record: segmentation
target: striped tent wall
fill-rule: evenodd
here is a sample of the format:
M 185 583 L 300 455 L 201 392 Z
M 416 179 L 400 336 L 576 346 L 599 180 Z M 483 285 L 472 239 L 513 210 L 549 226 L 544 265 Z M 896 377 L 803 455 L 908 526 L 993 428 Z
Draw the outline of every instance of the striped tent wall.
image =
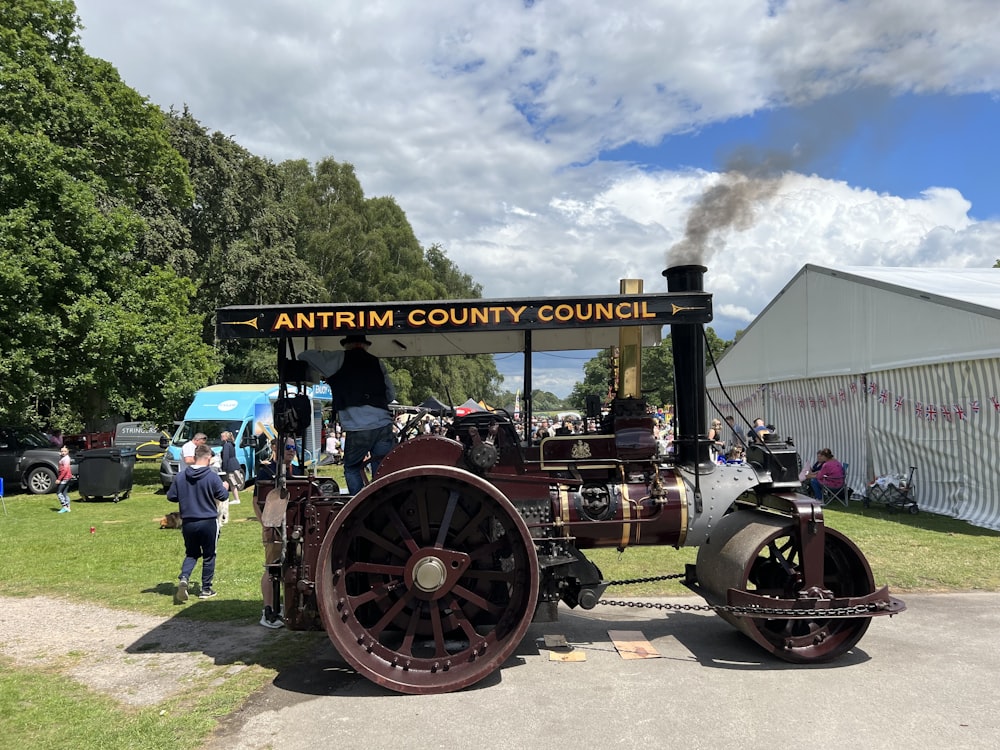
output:
M 867 459 L 864 436 L 865 392 L 862 382 L 841 377 L 827 377 L 779 383 L 770 386 L 773 421 L 779 433 L 791 437 L 798 448 L 804 465 L 812 465 L 820 448 L 829 448 L 837 459 L 847 466 L 846 481 L 855 492 L 863 492 L 867 474 Z
M 874 471 L 877 476 L 908 471 L 908 467 L 915 466 L 915 498 L 922 509 L 954 517 L 987 528 L 1000 529 L 1000 418 L 997 404 L 1000 397 L 1000 359 L 985 359 L 911 367 L 874 373 L 870 376 L 880 396 L 869 401 L 869 439 Z
M 792 437 L 804 464 L 813 462 L 816 450 L 828 446 L 839 460 L 849 464 L 848 483 L 859 495 L 875 477 L 903 473 L 915 466 L 915 497 L 920 509 L 954 517 L 982 527 L 1000 530 L 1000 359 L 992 358 L 885 370 L 861 376 L 824 377 L 783 382 L 726 387 L 736 406 L 749 420 L 759 416 L 774 424 L 781 435 Z M 735 412 L 724 400 L 720 387 L 708 387 L 709 398 L 719 404 L 722 414 Z
M 863 493 L 869 474 L 865 440 L 865 390 L 863 381 L 841 377 L 808 379 L 763 385 L 745 385 L 726 388 L 737 408 L 749 420 L 760 417 L 773 426 L 782 438 L 791 438 L 799 453 L 802 464 L 807 466 L 814 463 L 817 450 L 828 447 L 840 461 L 848 464 L 847 481 L 855 492 Z M 721 388 L 708 388 L 710 398 L 721 404 Z

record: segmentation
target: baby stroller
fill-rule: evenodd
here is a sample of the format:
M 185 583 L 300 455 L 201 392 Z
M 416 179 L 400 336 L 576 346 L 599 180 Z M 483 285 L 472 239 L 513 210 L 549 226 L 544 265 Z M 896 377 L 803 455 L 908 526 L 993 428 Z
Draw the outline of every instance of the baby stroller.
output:
M 914 491 L 913 480 L 916 467 L 911 465 L 908 476 L 901 474 L 879 478 L 869 486 L 864 502 L 864 507 L 869 508 L 872 501 L 883 503 L 888 510 L 906 510 L 911 514 L 917 514 L 919 510 Z

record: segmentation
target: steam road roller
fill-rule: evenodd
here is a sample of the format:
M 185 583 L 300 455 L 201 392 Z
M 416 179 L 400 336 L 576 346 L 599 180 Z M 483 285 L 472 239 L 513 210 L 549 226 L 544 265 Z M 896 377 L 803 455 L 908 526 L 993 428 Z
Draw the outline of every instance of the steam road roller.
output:
M 325 630 L 342 657 L 363 676 L 391 690 L 415 694 L 450 692 L 472 685 L 495 671 L 514 652 L 531 622 L 555 620 L 560 605 L 592 609 L 610 583 L 584 554 L 589 548 L 658 545 L 698 547 L 697 562 L 679 575 L 719 615 L 775 657 L 797 663 L 821 662 L 842 656 L 863 637 L 873 617 L 901 612 L 906 606 L 877 585 L 865 556 L 851 540 L 825 525 L 822 505 L 798 493 L 799 458 L 793 446 L 773 439 L 747 445 L 744 462 L 722 465 L 711 460 L 710 442 L 700 430 L 706 422 L 704 325 L 712 320 L 712 297 L 703 290 L 703 266 L 679 266 L 666 270 L 667 292 L 645 293 L 640 280 L 622 280 L 617 296 L 229 307 L 217 310 L 218 338 L 274 338 L 281 387 L 299 393 L 316 377 L 301 352 L 335 348 L 342 335 L 364 334 L 378 357 L 440 356 L 516 352 L 524 354 L 524 408 L 520 415 L 490 409 L 459 415 L 441 403 L 407 409 L 409 420 L 368 484 L 351 497 L 327 477 L 286 475 L 283 455 L 274 481 L 259 483 L 256 502 L 267 543 L 267 567 L 288 628 Z M 531 352 L 604 348 L 616 350 L 617 374 L 606 398 L 587 398 L 588 428 L 581 434 L 549 436 L 536 444 L 521 426 L 531 424 Z M 676 393 L 674 452 L 662 456 L 641 390 L 640 347 L 658 343 L 664 327 L 670 325 Z M 280 437 L 302 438 L 317 425 L 295 396 L 276 401 L 273 424 Z M 426 434 L 420 427 L 429 413 L 448 423 L 443 434 Z

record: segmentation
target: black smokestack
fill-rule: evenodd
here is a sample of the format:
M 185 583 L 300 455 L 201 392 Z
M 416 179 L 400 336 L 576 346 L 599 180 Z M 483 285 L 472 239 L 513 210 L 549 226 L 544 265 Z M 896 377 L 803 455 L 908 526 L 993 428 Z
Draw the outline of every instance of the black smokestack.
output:
M 671 326 L 671 339 L 674 364 L 675 408 L 676 423 L 674 440 L 676 461 L 678 465 L 693 469 L 696 465 L 700 473 L 710 471 L 712 467 L 708 440 L 700 440 L 706 417 L 705 396 L 706 379 L 704 338 L 701 325 L 677 323 Z M 703 278 L 707 268 L 700 265 L 682 265 L 666 269 L 663 273 L 667 280 L 668 292 L 703 292 Z

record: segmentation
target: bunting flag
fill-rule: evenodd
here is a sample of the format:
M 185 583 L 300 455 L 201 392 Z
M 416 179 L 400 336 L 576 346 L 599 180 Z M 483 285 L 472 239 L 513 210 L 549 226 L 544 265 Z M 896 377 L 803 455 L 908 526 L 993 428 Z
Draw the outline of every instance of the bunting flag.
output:
M 891 406 L 894 412 L 905 414 L 908 403 L 913 409 L 912 413 L 917 419 L 942 427 L 961 424 L 978 417 L 981 411 L 981 400 L 972 398 L 960 403 L 936 403 L 912 400 L 901 394 L 893 394 L 891 387 L 879 386 L 875 380 L 859 379 L 843 383 L 843 388 L 835 385 L 824 393 L 811 393 L 795 394 L 774 386 L 758 386 L 750 396 L 736 401 L 736 406 L 742 410 L 747 406 L 761 401 L 759 394 L 767 390 L 773 403 L 781 402 L 791 407 L 816 410 L 845 404 L 859 395 L 872 397 L 871 403 L 878 406 Z M 1000 393 L 988 397 L 996 414 L 1000 416 Z

